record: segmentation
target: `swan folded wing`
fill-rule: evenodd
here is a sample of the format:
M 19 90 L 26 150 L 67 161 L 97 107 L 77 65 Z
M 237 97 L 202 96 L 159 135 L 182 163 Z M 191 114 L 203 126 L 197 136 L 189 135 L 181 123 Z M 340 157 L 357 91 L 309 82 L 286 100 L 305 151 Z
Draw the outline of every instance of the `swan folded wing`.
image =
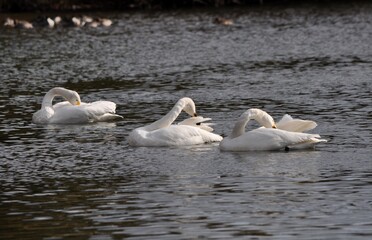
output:
M 287 131 L 278 129 L 277 132 L 286 144 L 285 147 L 289 147 L 291 149 L 303 149 L 310 148 L 314 147 L 315 144 L 322 142 L 327 142 L 327 140 L 321 138 L 319 134 L 311 134 L 307 133 L 291 132 Z
M 266 128 L 259 128 L 243 134 L 238 137 L 234 138 L 227 137 L 221 142 L 220 146 L 221 150 L 230 151 L 263 151 L 278 150 L 283 148 L 287 145 L 280 136 L 271 133 L 271 131 L 266 131 L 265 132 Z
M 97 102 L 89 103 L 82 103 L 79 107 L 83 109 L 91 120 L 92 121 L 109 121 L 113 120 L 122 119 L 123 117 L 119 115 L 115 114 L 116 108 L 116 104 L 112 102 L 108 101 L 95 101 Z
M 191 117 L 186 119 L 179 123 L 177 124 L 180 125 L 187 125 L 199 128 L 209 132 L 213 132 L 214 129 L 210 126 L 216 125 L 213 123 L 208 123 L 207 121 L 213 120 L 210 118 L 203 118 L 202 116 L 198 116 L 196 117 Z
M 54 115 L 54 110 L 52 108 L 49 107 L 39 110 L 33 114 L 32 119 L 33 122 L 39 124 L 44 124 L 48 123 L 50 118 Z
M 295 150 L 305 149 L 314 148 L 315 146 L 315 144 L 322 142 L 326 142 L 328 141 L 324 139 L 316 138 L 315 137 L 301 143 L 290 145 L 287 147 L 290 149 L 297 149 Z
M 158 129 L 153 131 L 147 131 L 143 128 L 136 129 L 130 134 L 129 139 L 129 144 L 136 146 L 175 146 L 190 145 L 201 144 L 211 142 L 217 142 L 222 140 L 221 136 L 217 135 L 195 127 L 184 125 L 172 125 L 165 128 Z
M 278 129 L 284 130 L 292 132 L 305 132 L 315 128 L 317 126 L 316 122 L 309 120 L 294 119 L 289 115 L 287 114 L 283 116 L 283 117 L 276 125 Z
M 69 104 L 70 105 L 65 104 L 67 105 L 61 105 L 54 109 L 54 114 L 51 119 L 50 117 L 49 123 L 60 124 L 76 124 L 87 123 L 91 121 L 91 120 L 88 114 L 81 108 L 80 107 Z
M 238 137 L 231 139 L 227 138 L 222 141 L 220 146 L 221 150 L 234 151 L 261 151 L 278 150 L 283 149 L 290 146 L 294 148 L 294 146 L 301 144 L 305 147 L 305 146 L 309 147 L 322 140 L 317 139 L 321 137 L 317 134 L 312 134 L 293 132 L 286 131 L 278 129 L 258 128 L 242 135 Z
M 218 135 L 209 132 L 195 127 L 184 125 L 171 125 L 171 126 L 153 131 L 149 133 L 150 138 L 155 139 L 160 142 L 167 146 L 172 145 L 188 145 L 201 144 L 211 142 L 217 142 L 222 140 L 222 137 Z
M 56 111 L 61 108 L 63 108 L 67 106 L 72 106 L 72 105 L 71 103 L 67 101 L 62 101 L 64 102 L 60 102 L 53 105 L 53 109 Z

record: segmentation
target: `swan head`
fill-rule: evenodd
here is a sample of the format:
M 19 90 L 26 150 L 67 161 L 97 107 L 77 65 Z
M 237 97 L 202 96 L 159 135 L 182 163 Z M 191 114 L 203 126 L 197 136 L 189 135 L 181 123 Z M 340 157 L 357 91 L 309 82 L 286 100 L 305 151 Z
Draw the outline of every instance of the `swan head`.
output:
M 255 120 L 264 127 L 267 128 L 277 128 L 274 120 L 268 113 L 260 109 L 257 109 L 253 108 L 248 110 L 243 114 L 249 119 L 251 119 Z
M 193 117 L 197 117 L 195 104 L 193 100 L 191 98 L 185 97 L 179 100 L 179 103 L 183 105 L 183 109 L 182 110 L 186 112 L 188 114 Z
M 75 91 L 70 90 L 68 95 L 66 97 L 67 100 L 73 105 L 79 106 L 81 104 L 81 100 L 79 94 Z

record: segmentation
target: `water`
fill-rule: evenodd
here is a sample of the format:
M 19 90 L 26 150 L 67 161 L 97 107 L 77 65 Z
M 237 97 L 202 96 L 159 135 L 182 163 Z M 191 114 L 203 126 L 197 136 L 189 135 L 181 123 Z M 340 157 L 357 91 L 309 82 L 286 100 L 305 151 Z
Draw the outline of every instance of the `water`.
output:
M 0 239 L 60 239 L 65 238 L 122 239 L 370 239 L 372 235 L 372 219 L 371 106 L 372 51 L 370 47 L 372 32 L 372 4 L 349 6 L 274 8 L 262 8 L 195 11 L 104 13 L 117 23 L 110 28 L 84 29 L 67 28 L 54 30 L 46 29 L 20 30 L 0 28 L 0 151 Z M 217 144 L 174 148 L 135 148 L 128 146 L 126 138 L 132 129 L 154 121 L 166 113 L 179 98 L 184 96 L 193 97 L 200 115 L 213 118 L 216 132 L 225 136 L 229 133 L 236 118 L 245 110 L 252 107 L 263 108 L 278 120 L 285 112 L 299 118 L 315 120 L 319 125 L 314 131 L 330 141 L 310 151 L 246 153 L 220 153 Z M 85 102 L 106 99 L 117 103 L 117 113 L 126 117 L 122 122 L 66 126 L 40 126 L 31 123 L 31 114 L 37 110 L 46 91 L 57 85 L 78 91 Z M 215 16 L 231 17 L 236 23 L 229 27 L 215 25 L 211 22 Z

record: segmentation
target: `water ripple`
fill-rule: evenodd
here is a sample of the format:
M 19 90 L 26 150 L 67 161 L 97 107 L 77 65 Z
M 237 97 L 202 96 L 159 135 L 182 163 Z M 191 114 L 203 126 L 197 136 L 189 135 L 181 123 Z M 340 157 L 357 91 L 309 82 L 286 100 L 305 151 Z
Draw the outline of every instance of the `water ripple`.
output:
M 88 238 L 177 239 L 208 238 L 237 239 L 258 238 L 289 239 L 368 239 L 372 236 L 370 216 L 372 205 L 370 200 L 371 184 L 370 144 L 371 140 L 371 54 L 370 47 L 371 4 L 346 6 L 341 4 L 332 8 L 271 8 L 263 6 L 255 9 L 206 10 L 155 12 L 106 13 L 117 23 L 108 29 L 41 29 L 28 31 L 0 28 L 0 158 L 0 205 L 1 239 L 58 238 Z M 229 134 L 234 120 L 245 110 L 252 107 L 264 108 L 278 121 L 286 112 L 298 118 L 314 120 L 319 124 L 315 131 L 330 141 L 313 151 L 250 153 L 225 153 L 218 150 L 217 144 L 176 148 L 133 148 L 128 146 L 127 137 L 131 130 L 160 118 L 183 96 L 193 97 L 200 115 L 214 118 L 216 132 L 225 136 Z M 114 123 L 62 126 L 54 125 L 42 126 L 31 123 L 31 116 L 39 107 L 45 92 L 56 85 L 79 91 L 83 101 L 110 100 L 117 103 L 117 113 L 124 116 L 124 120 Z M 211 20 L 220 15 L 233 18 L 235 25 L 228 27 L 214 25 Z

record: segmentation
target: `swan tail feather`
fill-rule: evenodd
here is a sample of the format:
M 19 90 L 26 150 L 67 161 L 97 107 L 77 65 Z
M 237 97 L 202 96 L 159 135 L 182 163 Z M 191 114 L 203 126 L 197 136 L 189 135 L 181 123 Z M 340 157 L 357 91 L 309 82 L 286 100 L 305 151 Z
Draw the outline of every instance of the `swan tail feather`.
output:
M 105 113 L 107 114 L 104 114 L 100 116 L 97 117 L 99 118 L 95 119 L 99 122 L 114 121 L 123 119 L 123 117 L 119 115 L 110 113 Z
M 327 140 L 326 139 L 322 139 L 321 140 L 320 135 L 316 134 L 312 134 L 313 136 L 309 139 L 302 142 L 298 143 L 288 146 L 289 149 L 297 149 L 295 150 L 305 149 L 314 148 L 316 144 L 323 142 L 327 142 Z

